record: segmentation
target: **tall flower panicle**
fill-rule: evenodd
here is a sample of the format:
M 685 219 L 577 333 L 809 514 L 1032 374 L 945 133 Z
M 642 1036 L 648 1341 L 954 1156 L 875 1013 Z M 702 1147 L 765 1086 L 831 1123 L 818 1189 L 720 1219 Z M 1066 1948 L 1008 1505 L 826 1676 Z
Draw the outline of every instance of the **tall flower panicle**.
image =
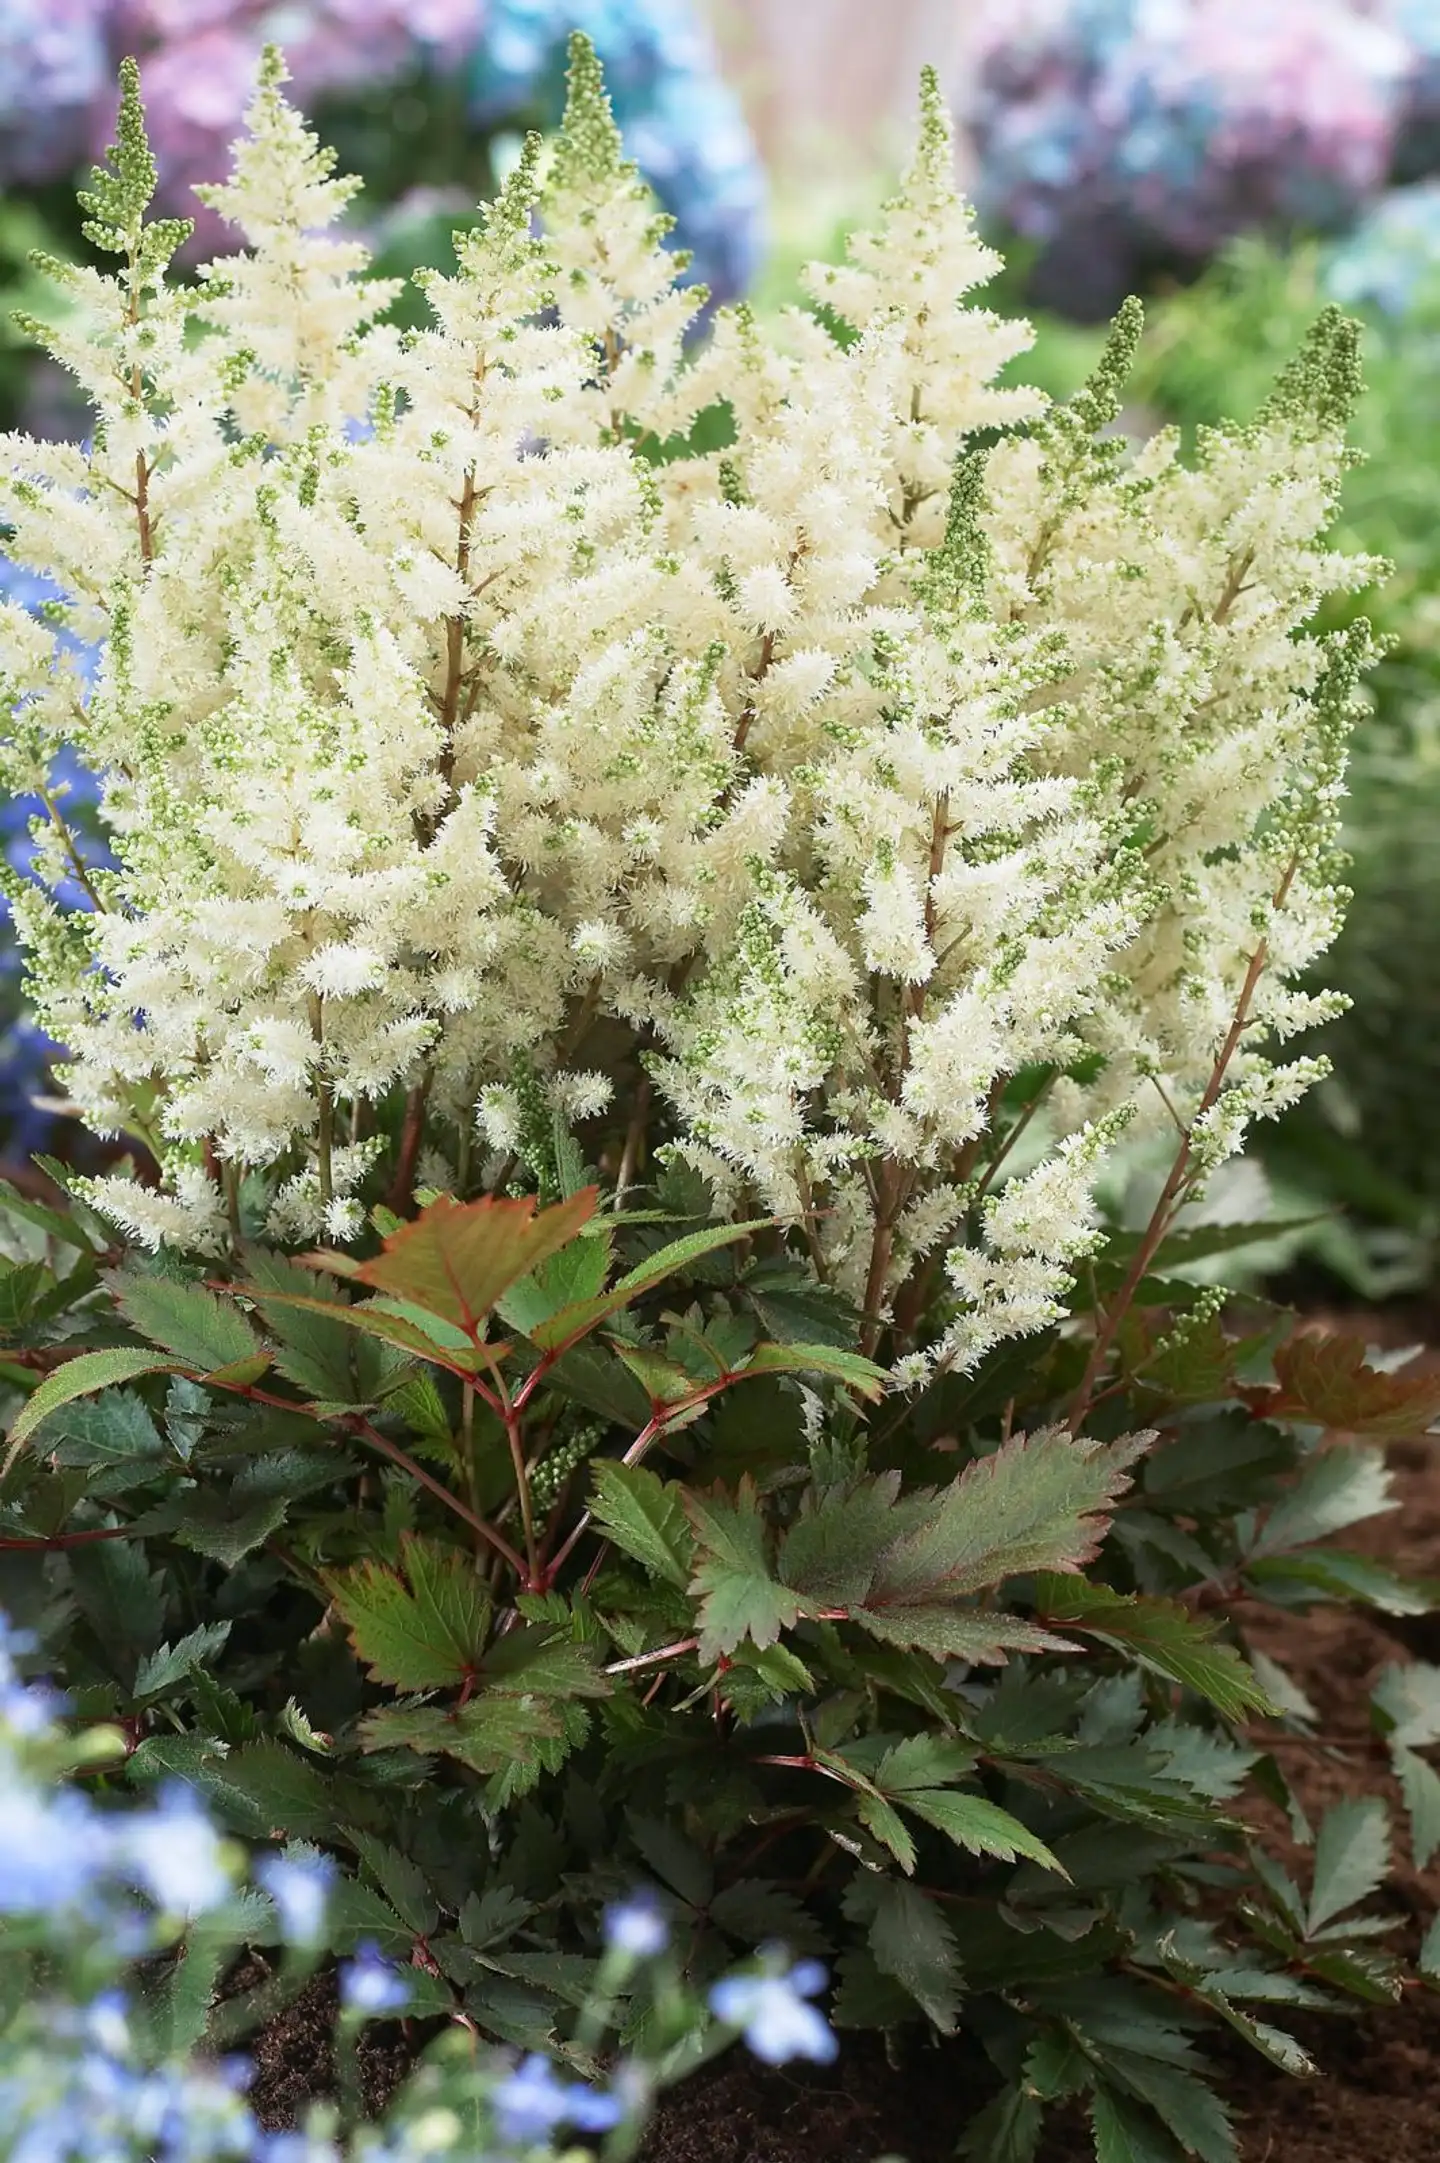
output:
M 161 1187 L 98 1181 L 93 1199 L 136 1236 L 207 1250 L 234 1236 L 241 1176 L 268 1193 L 272 1237 L 350 1239 L 381 1190 L 408 1197 L 417 1169 L 464 1192 L 509 1177 L 538 1121 L 591 1121 L 623 1184 L 658 1145 L 700 1170 L 724 1207 L 784 1215 L 819 1275 L 863 1308 L 869 1344 L 938 1300 L 940 1320 L 906 1377 L 1056 1319 L 1096 1233 L 1095 1182 L 1120 1133 L 1147 1120 L 1182 1131 L 1185 1193 L 1315 1072 L 1268 1050 L 1331 1008 L 1295 987 L 1339 922 L 1335 820 L 1365 635 L 1307 635 L 1316 601 L 1374 574 L 1325 548 L 1357 373 L 1352 330 L 1330 313 L 1251 428 L 1131 450 L 1115 432 L 1139 311 L 1122 310 L 1096 378 L 1064 409 L 998 380 L 1029 334 L 972 303 L 994 266 L 954 185 L 947 118 L 927 76 L 918 153 L 879 229 L 807 280 L 816 304 L 773 343 L 738 309 L 687 355 L 694 307 L 620 141 L 592 50 L 573 41 L 567 122 L 549 164 L 534 142 L 447 272 L 421 278 L 430 320 L 401 337 L 357 247 L 330 230 L 346 195 L 266 62 L 230 178 L 208 193 L 248 244 L 187 299 L 164 275 L 180 229 L 146 222 L 154 178 L 134 80 L 93 213 L 120 271 L 68 273 L 75 307 L 54 339 L 98 407 L 88 451 L 9 440 L 0 495 L 17 558 L 68 596 L 50 626 L 7 612 L 0 652 L 13 711 L 6 770 L 25 788 L 70 741 L 101 771 L 112 866 L 90 870 L 58 810 L 37 845 L 37 880 L 10 876 L 40 1020 L 69 1050 L 66 1084 L 94 1126 L 137 1134 L 162 1161 Z M 66 631 L 101 640 L 96 687 L 80 702 Z

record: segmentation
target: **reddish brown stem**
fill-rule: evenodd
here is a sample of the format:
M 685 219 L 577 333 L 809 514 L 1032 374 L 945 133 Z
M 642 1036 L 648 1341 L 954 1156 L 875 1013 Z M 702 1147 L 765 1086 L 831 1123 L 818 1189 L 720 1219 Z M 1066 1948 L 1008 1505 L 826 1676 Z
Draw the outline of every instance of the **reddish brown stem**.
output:
M 417 1165 L 424 1137 L 428 1100 L 434 1071 L 427 1068 L 422 1080 L 409 1092 L 394 1174 L 387 1198 L 387 1206 L 397 1215 L 404 1215 L 413 1204 Z

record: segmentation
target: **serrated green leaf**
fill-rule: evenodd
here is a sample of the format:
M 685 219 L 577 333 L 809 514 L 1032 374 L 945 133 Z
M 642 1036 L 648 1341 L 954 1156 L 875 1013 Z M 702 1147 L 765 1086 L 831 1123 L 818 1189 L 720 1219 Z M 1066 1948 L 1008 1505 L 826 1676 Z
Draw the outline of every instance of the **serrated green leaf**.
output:
M 253 1251 L 247 1258 L 249 1278 L 243 1289 L 252 1296 L 277 1346 L 274 1363 L 279 1371 L 310 1399 L 338 1403 L 371 1402 L 382 1375 L 373 1355 L 364 1362 L 370 1371 L 362 1375 L 357 1370 L 357 1354 L 372 1341 L 358 1336 L 332 1311 L 344 1304 L 338 1297 L 327 1299 L 318 1294 L 314 1275 L 282 1255 Z M 288 1299 L 268 1295 L 289 1295 Z
M 775 1642 L 782 1630 L 794 1626 L 806 1604 L 774 1579 L 770 1566 L 767 1531 L 753 1482 L 745 1478 L 733 1499 L 721 1492 L 705 1497 L 688 1492 L 683 1500 L 695 1535 L 698 1563 L 689 1590 L 700 1603 L 700 1657 L 710 1663 L 729 1653 L 747 1636 L 760 1648 Z
M 227 1620 L 200 1625 L 173 1645 L 164 1644 L 143 1656 L 138 1664 L 133 1687 L 136 1699 L 159 1698 L 204 1665 L 225 1646 L 232 1626 Z
M 1398 1959 L 1385 1952 L 1353 1945 L 1321 1947 L 1310 1951 L 1305 1958 L 1308 1971 L 1317 1978 L 1369 2004 L 1384 2005 L 1398 2003 L 1404 1988 L 1404 1972 Z
M 85 1228 L 86 1221 L 93 1227 L 98 1222 L 88 1210 L 77 1211 L 72 1215 L 23 1195 L 8 1181 L 0 1181 L 0 1210 L 35 1226 L 62 1244 L 85 1253 L 95 1251 L 95 1243 Z M 108 1243 L 102 1238 L 101 1247 Z
M 1021 1572 L 1074 1569 L 1095 1556 L 1106 1530 L 1105 1512 L 1130 1483 L 1130 1468 L 1151 1437 L 1132 1437 L 1104 1446 L 1058 1427 L 1015 1438 L 971 1465 L 918 1516 L 918 1522 L 881 1556 L 867 1606 L 872 1609 L 974 1594 Z
M 1422 1758 L 1403 1746 L 1395 1746 L 1392 1756 L 1409 1819 L 1413 1860 L 1416 1871 L 1424 1871 L 1440 1844 L 1440 1775 Z
M 936 1828 L 967 1852 L 1009 1862 L 1024 1858 L 1065 1878 L 1069 1874 L 1049 1847 L 1008 1812 L 981 1797 L 942 1790 L 920 1790 L 899 1796 L 901 1805 Z
M 563 1307 L 595 1298 L 602 1292 L 611 1257 L 612 1236 L 608 1229 L 597 1235 L 573 1238 L 530 1275 L 513 1284 L 496 1305 L 507 1326 L 528 1337 Z
M 913 1838 L 896 1808 L 875 1790 L 868 1788 L 856 1788 L 856 1809 L 860 1820 L 892 1857 L 906 1876 L 912 1875 L 916 1865 L 917 1853 Z
M 1205 1697 L 1228 1720 L 1238 1720 L 1250 1713 L 1272 1716 L 1277 1712 L 1240 1651 L 1218 1639 L 1215 1625 L 1190 1614 L 1176 1602 L 1119 1593 L 1081 1578 L 1046 1575 L 1037 1578 L 1035 1600 L 1040 1620 L 1097 1637 L 1139 1661 L 1143 1666 Z
M 266 1295 L 267 1309 L 292 1310 L 325 1319 L 380 1346 L 440 1365 L 468 1377 L 485 1365 L 480 1351 L 460 1334 L 418 1308 L 404 1309 L 403 1303 L 381 1298 L 350 1304 L 296 1294 L 273 1292 Z M 420 1315 L 428 1326 L 423 1326 L 413 1318 Z M 348 1395 L 344 1402 L 348 1405 L 354 1398 Z
M 90 1396 L 150 1373 L 173 1372 L 175 1362 L 158 1358 L 150 1351 L 129 1346 L 77 1354 L 45 1378 L 26 1400 L 9 1429 L 7 1453 L 0 1468 L 0 1481 L 6 1477 L 21 1449 L 54 1411 L 78 1398 Z
M 905 1602 L 879 1607 L 864 1606 L 853 1609 L 851 1619 L 885 1644 L 926 1653 L 937 1660 L 958 1660 L 977 1665 L 1003 1665 L 1009 1653 L 1074 1650 L 1068 1642 L 1028 1621 L 995 1610 L 979 1614 L 941 1605 Z
M 766 1335 L 778 1343 L 804 1343 L 851 1347 L 858 1336 L 861 1320 L 859 1312 L 830 1286 L 822 1284 L 791 1256 L 754 1262 L 744 1273 L 739 1286 L 740 1294 L 752 1305 Z
M 402 1538 L 398 1571 L 371 1560 L 327 1575 L 324 1582 L 359 1656 L 377 1678 L 405 1691 L 455 1687 L 477 1676 L 484 1658 L 492 1614 L 491 1598 L 471 1556 L 451 1547 L 407 1535 Z
M 1278 1600 L 1326 1599 L 1336 1601 L 1358 1601 L 1390 1615 L 1419 1615 L 1431 1612 L 1437 1605 L 1436 1596 L 1428 1586 L 1402 1577 L 1367 1556 L 1325 1547 L 1293 1555 L 1280 1555 L 1251 1562 L 1246 1573 L 1252 1582 Z
M 1320 1826 L 1315 1849 L 1312 1889 L 1306 1920 L 1307 1934 L 1312 1935 L 1338 1915 L 1372 1896 L 1384 1882 L 1390 1870 L 1390 1838 L 1388 1817 L 1383 1803 L 1377 1797 L 1347 1798 L 1328 1810 Z
M 1218 2012 L 1228 2025 L 1273 2065 L 1290 2076 L 1303 2078 L 1313 2076 L 1318 2070 L 1314 2061 L 1294 2037 L 1255 2016 L 1234 2003 L 1225 1993 L 1212 1986 L 1200 1986 L 1199 1995 Z
M 1372 1704 L 1380 1716 L 1379 1726 L 1393 1744 L 1419 1749 L 1440 1741 L 1440 1667 L 1417 1661 L 1385 1668 L 1371 1692 Z
M 761 1219 L 732 1225 L 712 1226 L 669 1243 L 617 1280 L 607 1291 L 592 1298 L 568 1303 L 527 1334 L 539 1350 L 551 1351 L 574 1344 L 595 1329 L 601 1321 L 631 1305 L 640 1296 L 699 1259 L 768 1227 L 773 1220 Z
M 1106 2046 L 1102 2062 L 1113 2077 L 1154 2112 L 1188 2155 L 1198 2158 L 1200 2163 L 1241 2163 L 1233 2131 L 1223 2104 L 1205 2082 L 1183 2067 L 1138 2052 Z
M 241 1467 L 228 1488 L 196 1487 L 181 1498 L 173 1522 L 173 1537 L 178 1543 L 231 1569 L 285 1523 L 298 1499 L 345 1476 L 351 1465 L 344 1455 L 290 1450 L 266 1454 Z
M 111 1388 L 92 1398 L 77 1399 L 50 1416 L 46 1438 L 46 1449 L 61 1466 L 142 1466 L 163 1460 L 166 1446 L 147 1407 L 137 1393 Z
M 1424 1935 L 1417 1959 L 1419 1971 L 1431 1984 L 1440 1985 L 1440 1914 L 1431 1921 Z
M 346 1839 L 399 1917 L 417 1936 L 430 1938 L 438 1920 L 439 1909 L 425 1873 L 413 1860 L 386 1843 L 359 1829 L 348 1828 Z
M 593 1339 L 575 1344 L 556 1361 L 545 1377 L 549 1388 L 589 1412 L 636 1432 L 646 1424 L 651 1412 L 646 1393 L 608 1347 Z
M 366 1715 L 360 1723 L 361 1746 L 370 1752 L 404 1748 L 423 1756 L 447 1755 L 483 1774 L 495 1774 L 519 1765 L 531 1765 L 542 1742 L 559 1740 L 564 1732 L 559 1705 L 499 1691 L 483 1693 L 452 1713 L 424 1705 L 382 1707 Z
M 873 1403 L 884 1394 L 887 1381 L 886 1371 L 857 1354 L 842 1348 L 820 1344 L 789 1343 L 785 1344 L 762 1343 L 749 1355 L 741 1371 L 746 1375 L 775 1374 L 797 1374 L 837 1381 Z
M 233 1300 L 226 1301 L 202 1286 L 160 1276 L 123 1273 L 116 1280 L 117 1302 L 129 1321 L 144 1336 L 202 1375 L 230 1368 L 259 1356 L 261 1349 L 248 1322 Z
M 276 1741 L 262 1740 L 205 1760 L 187 1774 L 229 1822 L 247 1836 L 262 1838 L 290 1836 L 326 1841 L 334 1837 L 335 1805 L 328 1782 L 314 1764 Z
M 629 1467 L 607 1459 L 593 1463 L 593 1515 L 615 1546 L 642 1564 L 653 1575 L 682 1590 L 689 1586 L 695 1542 L 679 1495 L 644 1466 Z

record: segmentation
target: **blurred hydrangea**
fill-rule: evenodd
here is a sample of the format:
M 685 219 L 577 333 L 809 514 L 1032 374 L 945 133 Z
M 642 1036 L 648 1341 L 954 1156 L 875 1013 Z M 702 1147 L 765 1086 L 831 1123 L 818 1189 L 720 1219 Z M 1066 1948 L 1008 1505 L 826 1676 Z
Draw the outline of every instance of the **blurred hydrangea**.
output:
M 104 28 L 110 0 L 0 0 L 0 185 L 39 183 L 69 172 L 87 153 L 94 109 L 108 92 L 111 72 Z
M 694 252 L 694 271 L 722 301 L 746 289 L 757 267 L 762 235 L 763 179 L 741 108 L 722 78 L 709 36 L 686 0 L 488 0 L 484 36 L 476 48 L 471 68 L 475 115 L 492 126 L 519 109 L 538 105 L 547 123 L 557 123 L 563 102 L 566 39 L 574 28 L 587 33 L 602 59 L 616 117 L 630 154 L 678 224 L 677 242 Z
M 980 29 L 972 120 L 980 159 L 982 206 L 993 220 L 1041 245 L 1036 296 L 1080 316 L 1107 313 L 1151 268 L 1200 263 L 1243 229 L 1331 231 L 1347 223 L 1388 174 L 1412 55 L 1400 28 L 1339 0 L 989 0 Z
M 1384 0 L 1383 14 L 1405 40 L 1409 49 L 1409 64 L 1405 83 L 1394 162 L 1395 177 L 1403 182 L 1440 170 L 1440 9 L 1434 0 Z
M 1440 179 L 1389 190 L 1329 252 L 1324 267 L 1324 285 L 1331 297 L 1347 308 L 1369 306 L 1397 319 L 1406 315 L 1425 292 L 1433 295 L 1440 270 Z
M 715 53 L 689 0 L 293 0 L 277 7 L 272 0 L 0 0 L 0 187 L 67 179 L 84 160 L 101 156 L 113 132 L 117 60 L 131 52 L 142 61 L 148 123 L 161 168 L 161 208 L 198 219 L 190 254 L 195 260 L 234 245 L 234 233 L 194 201 L 192 185 L 219 177 L 251 91 L 260 47 L 269 39 L 284 44 L 296 98 L 303 108 L 416 75 L 464 83 L 475 128 L 487 133 L 525 117 L 559 120 L 565 37 L 574 26 L 588 30 L 608 70 L 618 116 L 643 173 L 679 223 L 679 243 L 695 252 L 696 271 L 720 298 L 732 297 L 747 283 L 758 255 L 763 187 L 760 167 L 737 101 L 720 78 Z

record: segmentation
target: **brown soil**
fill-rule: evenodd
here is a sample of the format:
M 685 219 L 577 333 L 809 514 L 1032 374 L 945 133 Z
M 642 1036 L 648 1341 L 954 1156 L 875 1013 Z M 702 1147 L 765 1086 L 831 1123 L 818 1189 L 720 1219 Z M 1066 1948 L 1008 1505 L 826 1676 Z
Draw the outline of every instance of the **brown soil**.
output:
M 902 2156 L 909 2163 L 953 2163 L 957 2138 L 991 2086 L 982 2060 L 966 2044 L 912 2043 L 892 2062 L 877 2039 L 859 2039 L 833 2069 L 767 2072 L 737 2052 L 665 2098 L 644 2149 L 642 2163 L 871 2163 Z M 1240 2132 L 1243 2163 L 1440 2163 L 1440 2000 L 1419 1990 L 1396 2008 L 1291 2023 L 1323 2072 L 1304 2083 L 1280 2074 L 1239 2045 L 1212 2048 Z M 1440 1662 L 1440 1616 L 1397 1620 L 1326 1610 L 1307 1615 L 1264 1615 L 1251 1638 L 1297 1680 L 1319 1711 L 1323 1746 L 1286 1748 L 1287 1772 L 1311 1817 L 1347 1793 L 1395 1791 L 1368 1728 L 1368 1690 L 1384 1666 L 1410 1656 Z M 307 2101 L 333 2089 L 329 2029 L 334 1995 L 318 1982 L 260 2042 L 253 2099 L 263 2125 L 292 2125 Z M 1440 1577 L 1440 1446 L 1417 1440 L 1391 1452 L 1400 1509 L 1346 1534 L 1346 1542 L 1419 1577 Z M 418 2040 L 393 2027 L 375 2030 L 362 2064 L 367 2103 L 381 2105 L 401 2077 Z M 1404 1914 L 1411 1943 L 1440 1898 L 1439 1858 L 1422 1877 L 1402 1867 L 1387 1894 Z M 1092 2163 L 1093 2150 L 1082 2122 L 1055 2126 L 1040 2163 Z M 1371 1341 L 1413 1343 L 1422 1331 L 1387 1314 L 1362 1318 Z M 1280 1812 L 1258 1800 L 1248 1813 L 1274 1849 L 1287 1844 Z

